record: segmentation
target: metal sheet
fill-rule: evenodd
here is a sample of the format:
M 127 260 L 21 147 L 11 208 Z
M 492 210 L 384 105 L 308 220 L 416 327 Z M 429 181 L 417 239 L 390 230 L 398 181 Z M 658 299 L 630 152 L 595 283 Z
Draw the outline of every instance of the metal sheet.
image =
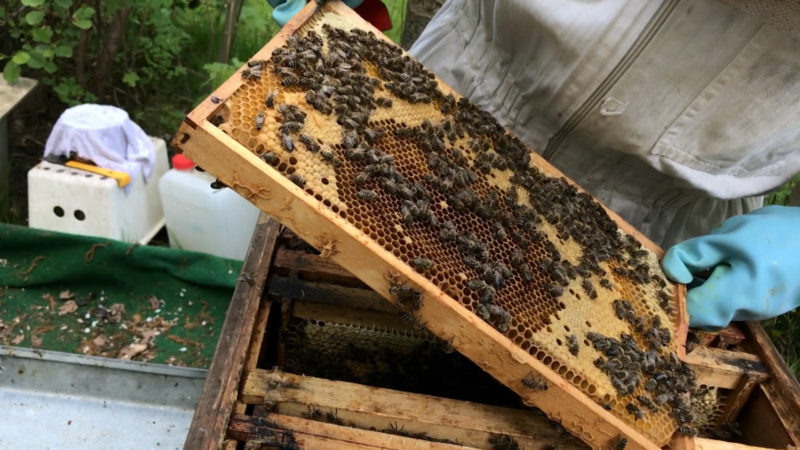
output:
M 0 449 L 83 449 L 87 448 L 130 449 L 156 448 L 161 449 L 182 448 L 206 374 L 205 370 L 160 365 L 46 351 L 0 346 Z

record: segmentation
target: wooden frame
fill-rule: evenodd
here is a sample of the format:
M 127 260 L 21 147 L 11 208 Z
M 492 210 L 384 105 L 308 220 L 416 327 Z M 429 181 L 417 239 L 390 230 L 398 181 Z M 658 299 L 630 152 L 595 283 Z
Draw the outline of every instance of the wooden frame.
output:
M 452 343 L 455 348 L 520 395 L 524 401 L 545 411 L 552 419 L 561 421 L 568 430 L 593 446 L 604 447 L 612 445 L 619 436 L 628 436 L 629 448 L 656 448 L 651 442 L 632 427 L 606 410 L 529 353 L 512 343 L 510 339 L 470 312 L 424 277 L 414 271 L 351 224 L 326 208 L 271 167 L 264 167 L 256 156 L 209 121 L 222 103 L 243 83 L 238 72 L 188 115 L 173 144 L 198 164 L 213 173 L 221 180 L 264 211 L 269 212 L 315 247 L 323 250 L 335 262 L 352 272 L 382 296 L 393 301 L 387 274 L 396 274 L 396 280 L 419 288 L 424 294 L 421 308 L 415 314 L 434 334 Z M 281 45 L 316 12 L 317 4 L 311 3 L 293 18 L 280 33 L 255 55 L 253 59 L 268 59 L 273 49 Z M 373 28 L 340 2 L 330 2 L 322 6 L 326 13 L 339 15 L 363 29 Z M 661 250 L 612 211 L 605 209 L 625 232 L 633 235 L 648 248 L 660 255 Z M 683 301 L 683 288 L 679 286 L 675 291 L 680 306 L 677 335 L 682 343 L 688 328 Z M 532 372 L 546 379 L 549 389 L 542 391 L 527 389 L 522 382 Z M 551 176 L 565 178 L 561 172 L 534 153 L 531 159 Z M 679 356 L 683 356 L 683 346 L 678 345 Z

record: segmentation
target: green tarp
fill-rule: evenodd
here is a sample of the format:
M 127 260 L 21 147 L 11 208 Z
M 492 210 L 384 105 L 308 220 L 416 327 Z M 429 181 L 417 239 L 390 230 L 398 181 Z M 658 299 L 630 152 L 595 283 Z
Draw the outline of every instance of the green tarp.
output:
M 241 267 L 241 262 L 219 258 L 199 253 L 162 247 L 136 246 L 121 241 L 51 232 L 0 223 L 0 343 L 5 344 L 114 357 L 123 356 L 160 363 L 205 367 L 210 363 L 227 307 Z

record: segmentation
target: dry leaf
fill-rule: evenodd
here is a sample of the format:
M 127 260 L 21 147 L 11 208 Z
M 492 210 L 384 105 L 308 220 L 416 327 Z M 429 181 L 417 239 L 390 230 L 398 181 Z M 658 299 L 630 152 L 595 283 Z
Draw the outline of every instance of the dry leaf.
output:
M 108 340 L 105 335 L 101 334 L 93 338 L 92 342 L 95 346 L 100 347 L 105 346 L 108 342 Z
M 68 300 L 70 300 L 74 298 L 76 294 L 73 292 L 67 289 L 60 292 L 59 297 L 59 299 L 63 301 Z
M 41 337 L 32 337 L 31 340 L 31 346 L 34 348 L 39 348 L 42 346 L 43 340 Z
M 49 305 L 49 309 L 54 311 L 56 309 L 56 305 L 57 305 L 56 301 L 52 294 L 48 293 L 46 293 L 42 295 L 42 299 L 47 301 Z
M 11 341 L 13 345 L 19 345 L 24 339 L 24 334 L 19 334 L 15 336 Z
M 147 345 L 142 343 L 133 343 L 121 349 L 118 355 L 118 359 L 129 360 L 143 352 L 147 349 Z
M 58 315 L 61 316 L 75 312 L 78 308 L 76 302 L 72 300 L 68 300 L 59 308 Z
M 117 323 L 121 322 L 122 318 L 125 313 L 125 305 L 121 303 L 115 303 L 108 307 L 108 313 L 107 318 L 108 322 L 113 323 Z
M 158 299 L 155 295 L 148 297 L 148 301 L 150 305 L 150 308 L 154 310 L 160 308 L 162 305 L 162 300 Z

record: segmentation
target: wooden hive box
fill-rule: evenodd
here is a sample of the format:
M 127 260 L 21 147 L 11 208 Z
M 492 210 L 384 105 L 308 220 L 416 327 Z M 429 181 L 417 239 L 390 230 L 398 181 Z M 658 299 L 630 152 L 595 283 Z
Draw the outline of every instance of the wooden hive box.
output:
M 321 7 L 311 3 L 229 80 L 189 114 L 173 144 L 202 167 L 281 222 L 398 307 L 409 318 L 441 339 L 591 446 L 607 447 L 624 437 L 631 448 L 652 448 L 669 443 L 676 430 L 691 432 L 688 396 L 694 374 L 682 361 L 686 328 L 683 288 L 666 283 L 658 263 L 660 249 L 565 178 L 562 174 L 391 44 L 342 3 L 330 2 Z
M 557 423 L 521 404 L 517 396 L 434 336 L 403 319 L 384 299 L 342 268 L 316 253 L 262 214 L 224 324 L 222 335 L 184 447 L 188 449 L 237 448 L 514 448 L 586 448 Z M 800 419 L 799 387 L 757 323 L 748 323 L 706 336 L 688 355 L 700 382 L 713 394 L 702 400 L 707 406 L 695 423 L 703 436 L 689 440 L 677 438 L 670 445 L 677 448 L 784 448 L 797 445 Z M 736 431 L 725 425 L 739 422 Z M 719 440 L 726 433 L 728 441 Z

